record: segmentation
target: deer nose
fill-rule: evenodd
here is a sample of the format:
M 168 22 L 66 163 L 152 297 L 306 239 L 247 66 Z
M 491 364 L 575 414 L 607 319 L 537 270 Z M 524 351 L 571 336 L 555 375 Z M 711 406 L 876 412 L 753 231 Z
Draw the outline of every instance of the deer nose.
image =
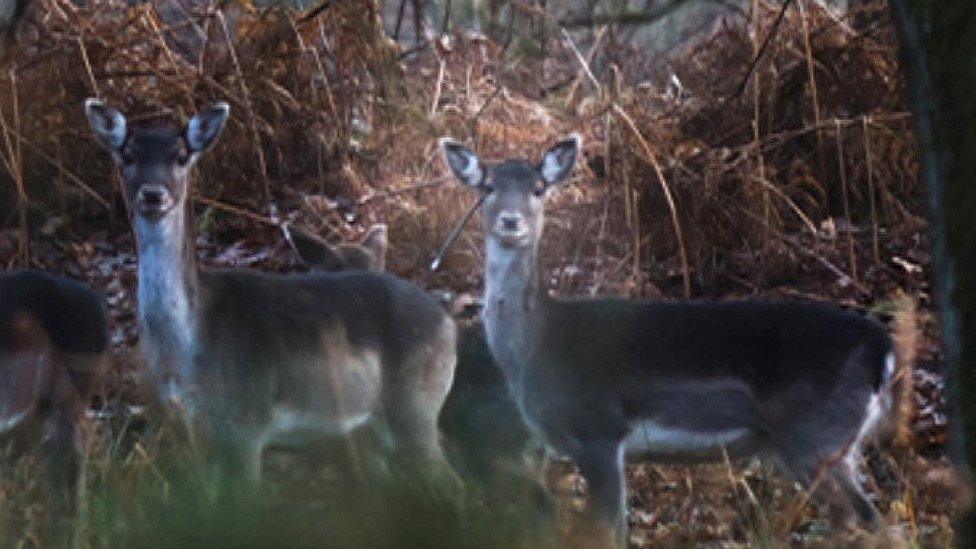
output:
M 500 223 L 502 228 L 506 231 L 517 231 L 520 227 L 520 223 L 522 219 L 521 215 L 517 214 L 502 214 L 499 218 Z
M 164 188 L 156 186 L 150 187 L 142 187 L 139 192 L 139 200 L 143 206 L 150 207 L 158 207 L 162 206 L 166 197 L 167 193 Z

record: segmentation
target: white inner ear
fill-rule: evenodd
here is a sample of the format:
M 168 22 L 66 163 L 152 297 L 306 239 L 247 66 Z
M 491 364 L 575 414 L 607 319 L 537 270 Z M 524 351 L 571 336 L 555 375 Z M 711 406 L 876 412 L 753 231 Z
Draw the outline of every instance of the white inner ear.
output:
M 96 123 L 100 126 L 96 128 L 98 132 L 110 147 L 114 150 L 120 149 L 125 140 L 126 134 L 126 121 L 124 117 L 116 111 L 105 109 L 100 115 L 96 115 Z
M 541 172 L 544 179 L 547 183 L 551 184 L 556 182 L 566 169 L 565 166 L 564 157 L 569 156 L 559 151 L 551 151 L 544 156 L 541 168 Z
M 191 118 L 188 123 L 186 135 L 187 143 L 193 151 L 200 151 L 206 147 L 205 138 L 201 134 L 202 129 L 200 115 L 196 115 Z
M 115 109 L 108 107 L 100 101 L 94 98 L 88 98 L 85 102 L 85 110 L 90 126 L 97 136 L 115 155 L 124 143 L 127 131 L 126 117 Z
M 125 118 L 119 112 L 114 112 L 110 114 L 113 126 L 109 132 L 112 146 L 116 149 L 120 149 L 124 143 L 127 131 Z
M 461 176 L 472 185 L 476 185 L 482 181 L 482 171 L 480 165 L 476 156 L 471 154 L 465 154 L 466 165 L 461 171 Z

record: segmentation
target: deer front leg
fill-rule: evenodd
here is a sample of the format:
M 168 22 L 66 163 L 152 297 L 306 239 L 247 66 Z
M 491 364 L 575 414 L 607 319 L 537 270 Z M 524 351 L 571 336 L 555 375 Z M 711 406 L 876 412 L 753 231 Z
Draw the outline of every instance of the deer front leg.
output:
M 623 454 L 623 445 L 621 441 L 585 441 L 574 457 L 587 484 L 587 496 L 586 525 L 587 535 L 596 546 L 626 547 L 627 524 L 626 519 L 626 490 Z
M 228 504 L 242 501 L 253 494 L 260 484 L 261 476 L 262 455 L 267 441 L 266 430 L 253 426 L 243 426 L 223 418 L 208 414 L 203 418 L 198 418 L 193 425 L 193 432 L 199 444 L 199 455 L 214 501 Z

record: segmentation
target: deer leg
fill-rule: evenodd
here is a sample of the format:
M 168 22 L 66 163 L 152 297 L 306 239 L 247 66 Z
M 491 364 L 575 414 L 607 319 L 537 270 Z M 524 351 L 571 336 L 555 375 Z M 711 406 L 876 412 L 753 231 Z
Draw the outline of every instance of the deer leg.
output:
M 821 457 L 816 448 L 799 448 L 795 446 L 789 450 L 781 449 L 778 456 L 783 460 L 784 467 L 798 482 L 808 487 L 817 482 L 818 498 L 827 505 L 831 524 L 840 527 L 845 526 L 853 520 L 852 512 L 870 528 L 876 528 L 881 522 L 879 514 L 858 484 L 856 463 L 861 453 L 855 448 L 851 448 L 845 456 L 839 459 L 833 456 Z M 824 460 L 832 460 L 836 461 L 830 464 Z
M 48 485 L 54 516 L 60 522 L 69 521 L 76 509 L 77 484 L 83 465 L 83 456 L 76 417 L 61 408 L 55 408 L 48 415 L 44 423 L 43 441 L 41 445 L 41 452 L 48 479 Z
M 199 435 L 203 461 L 216 490 L 216 500 L 224 499 L 232 503 L 241 496 L 246 496 L 260 484 L 262 456 L 267 439 L 263 430 L 253 427 L 245 427 L 222 418 L 209 418 L 194 424 L 194 432 Z
M 388 406 L 387 425 L 393 440 L 393 450 L 401 465 L 419 470 L 434 477 L 442 476 L 445 472 L 450 471 L 450 476 L 454 476 L 441 447 L 437 425 L 438 407 L 429 402 L 411 395 L 403 395 L 403 399 L 397 398 Z
M 401 370 L 404 376 L 400 383 L 393 381 L 385 387 L 383 407 L 386 425 L 393 440 L 395 454 L 409 467 L 416 467 L 433 478 L 447 480 L 453 491 L 460 495 L 463 484 L 446 459 L 441 445 L 438 424 L 439 415 L 451 388 L 456 361 L 455 338 L 455 328 L 453 321 L 447 320 L 443 324 L 439 336 L 409 353 L 405 357 Z
M 832 472 L 833 478 L 846 496 L 858 518 L 872 530 L 879 530 L 883 525 L 882 517 L 874 505 L 869 499 L 858 481 L 858 464 L 861 457 L 857 447 L 851 449 L 850 453 L 837 463 Z
M 614 546 L 625 547 L 627 530 L 626 488 L 624 470 L 623 445 L 621 441 L 599 441 L 597 442 L 585 442 L 574 457 L 587 484 L 588 501 L 587 508 L 588 530 L 601 537 L 609 529 Z M 598 543 L 606 543 L 608 537 L 603 537 Z

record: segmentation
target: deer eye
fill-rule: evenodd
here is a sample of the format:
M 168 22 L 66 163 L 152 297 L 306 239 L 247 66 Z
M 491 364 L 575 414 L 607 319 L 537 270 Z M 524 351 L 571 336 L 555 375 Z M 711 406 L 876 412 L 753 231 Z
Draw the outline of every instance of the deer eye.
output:
M 538 197 L 542 197 L 545 194 L 546 188 L 544 185 L 538 184 L 534 187 L 533 192 L 533 194 Z

